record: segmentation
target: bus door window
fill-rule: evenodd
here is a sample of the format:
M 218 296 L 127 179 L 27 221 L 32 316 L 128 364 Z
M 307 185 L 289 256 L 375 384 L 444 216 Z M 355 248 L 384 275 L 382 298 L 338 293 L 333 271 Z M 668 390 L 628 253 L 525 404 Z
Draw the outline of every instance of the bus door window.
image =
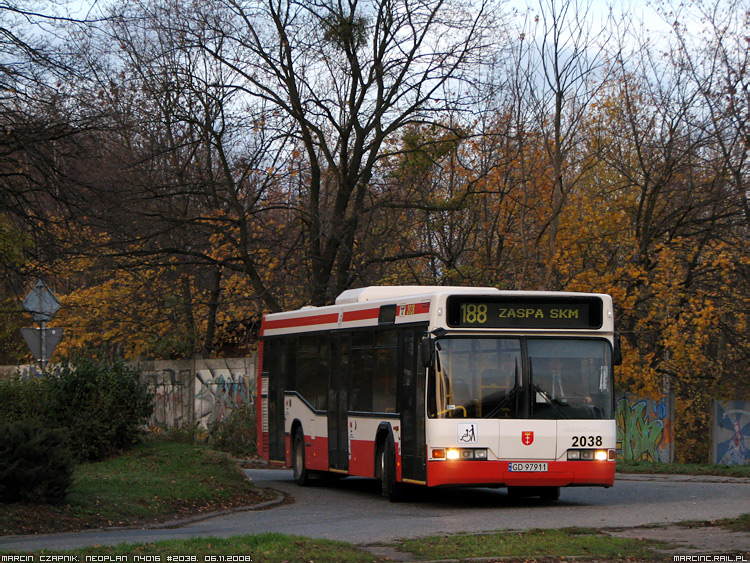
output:
M 351 355 L 350 370 L 349 411 L 360 412 L 372 412 L 373 392 L 374 366 L 373 333 L 365 331 L 353 333 L 350 351 Z
M 319 335 L 305 335 L 299 338 L 296 359 L 295 377 L 287 385 L 287 389 L 297 391 L 302 398 L 315 410 L 327 410 L 328 360 L 328 346 L 327 339 Z
M 452 344 L 445 349 L 447 358 L 443 365 L 447 366 L 446 375 L 449 391 L 447 408 L 449 416 L 455 418 L 466 418 L 475 416 L 473 404 L 475 394 L 475 383 L 472 376 L 471 364 L 473 360 L 475 351 L 471 347 L 471 340 L 463 339 L 459 339 L 451 341 L 445 341 Z
M 372 408 L 373 412 L 386 413 L 396 413 L 396 408 L 398 348 L 397 332 L 393 330 L 387 330 L 376 333 L 375 339 L 374 360 L 373 404 Z
M 452 365 L 454 359 L 449 346 L 445 347 L 443 340 L 436 343 L 434 366 L 430 383 L 430 415 L 442 418 L 455 416 L 453 410 L 457 410 L 454 401 L 455 389 L 452 374 Z
M 520 341 L 516 339 L 472 338 L 444 338 L 437 343 L 434 374 L 430 386 L 430 416 L 458 418 L 499 417 L 518 417 L 521 391 L 521 355 Z

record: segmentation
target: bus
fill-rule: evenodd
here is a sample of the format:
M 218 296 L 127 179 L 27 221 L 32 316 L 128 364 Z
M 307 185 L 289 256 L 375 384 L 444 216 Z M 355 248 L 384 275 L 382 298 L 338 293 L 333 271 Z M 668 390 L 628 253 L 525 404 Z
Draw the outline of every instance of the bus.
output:
M 619 362 L 619 341 L 615 333 L 612 299 L 606 294 L 528 291 L 503 291 L 493 288 L 425 286 L 375 286 L 343 291 L 333 305 L 265 315 L 262 321 L 258 368 L 258 446 L 260 455 L 271 464 L 293 469 L 294 481 L 304 487 L 314 478 L 355 476 L 379 479 L 383 495 L 392 501 L 401 500 L 408 484 L 430 487 L 463 486 L 506 488 L 510 496 L 537 496 L 549 501 L 559 498 L 561 487 L 614 485 L 616 441 L 613 365 Z

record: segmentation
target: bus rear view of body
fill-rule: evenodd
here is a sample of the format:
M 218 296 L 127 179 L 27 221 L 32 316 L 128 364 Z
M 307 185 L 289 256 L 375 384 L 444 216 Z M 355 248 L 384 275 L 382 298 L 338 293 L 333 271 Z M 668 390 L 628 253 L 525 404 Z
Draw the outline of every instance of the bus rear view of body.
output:
M 381 480 L 383 493 L 392 500 L 399 500 L 405 484 L 428 486 L 480 486 L 507 487 L 510 494 L 556 499 L 564 486 L 610 486 L 614 483 L 616 434 L 614 418 L 613 364 L 617 357 L 611 297 L 602 294 L 502 291 L 493 288 L 388 286 L 345 291 L 332 306 L 267 315 L 262 322 L 258 396 L 259 451 L 268 462 L 293 468 L 295 479 L 302 486 L 317 474 L 370 477 Z

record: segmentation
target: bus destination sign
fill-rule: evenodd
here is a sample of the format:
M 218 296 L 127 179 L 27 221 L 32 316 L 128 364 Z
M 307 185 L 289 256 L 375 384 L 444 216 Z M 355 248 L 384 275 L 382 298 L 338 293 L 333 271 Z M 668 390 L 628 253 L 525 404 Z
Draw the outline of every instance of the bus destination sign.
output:
M 457 328 L 518 328 L 597 329 L 602 327 L 602 301 L 595 297 L 573 297 L 565 298 L 540 296 L 518 298 L 463 296 L 458 295 L 448 297 L 448 325 Z

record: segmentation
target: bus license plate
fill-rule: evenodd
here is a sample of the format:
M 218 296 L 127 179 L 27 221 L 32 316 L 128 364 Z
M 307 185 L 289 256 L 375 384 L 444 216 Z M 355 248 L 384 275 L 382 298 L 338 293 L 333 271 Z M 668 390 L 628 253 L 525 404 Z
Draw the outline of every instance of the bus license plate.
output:
M 548 472 L 548 463 L 541 463 L 525 462 L 523 463 L 509 463 L 508 471 L 513 472 Z

